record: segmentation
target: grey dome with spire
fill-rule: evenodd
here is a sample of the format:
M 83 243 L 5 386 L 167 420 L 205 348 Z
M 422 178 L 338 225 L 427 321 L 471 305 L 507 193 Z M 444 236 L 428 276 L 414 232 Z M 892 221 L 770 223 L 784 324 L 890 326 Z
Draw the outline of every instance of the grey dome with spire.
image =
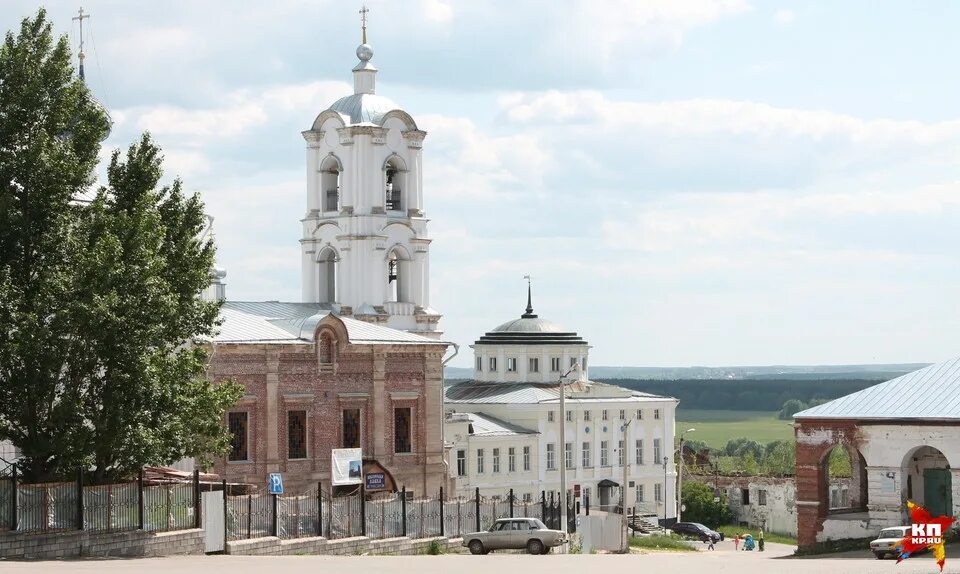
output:
M 505 322 L 482 336 L 475 343 L 476 345 L 491 344 L 501 345 L 506 344 L 587 344 L 584 340 L 574 332 L 566 330 L 557 324 L 539 317 L 533 310 L 531 290 L 528 283 L 528 300 L 526 309 L 520 318 Z

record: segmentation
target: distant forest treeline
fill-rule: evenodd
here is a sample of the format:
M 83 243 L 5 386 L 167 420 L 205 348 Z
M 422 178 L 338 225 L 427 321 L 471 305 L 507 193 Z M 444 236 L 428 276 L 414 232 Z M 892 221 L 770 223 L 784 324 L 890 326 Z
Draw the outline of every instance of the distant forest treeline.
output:
M 603 382 L 654 394 L 674 397 L 680 400 L 679 408 L 685 409 L 779 411 L 787 400 L 795 399 L 804 402 L 832 400 L 877 384 L 882 381 L 871 379 L 807 380 L 763 379 L 732 380 L 722 379 L 652 380 L 646 379 L 604 379 Z

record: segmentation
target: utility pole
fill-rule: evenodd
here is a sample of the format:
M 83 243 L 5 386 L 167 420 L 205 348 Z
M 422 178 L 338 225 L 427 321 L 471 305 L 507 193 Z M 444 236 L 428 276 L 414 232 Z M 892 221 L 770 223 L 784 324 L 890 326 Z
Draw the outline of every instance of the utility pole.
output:
M 81 6 L 78 13 L 78 16 L 72 18 L 72 20 L 79 21 L 79 52 L 78 56 L 79 60 L 79 77 L 82 81 L 85 79 L 84 64 L 85 55 L 84 50 L 83 27 L 83 20 L 91 18 L 89 14 L 85 14 Z
M 628 419 L 621 427 L 623 439 L 623 447 L 620 454 L 622 459 L 622 473 L 621 494 L 622 518 L 621 547 L 624 553 L 629 553 L 629 542 L 627 512 L 627 480 L 628 476 L 627 437 L 628 428 L 633 419 Z
M 579 367 L 579 363 L 576 363 L 558 378 L 558 387 L 560 394 L 559 432 L 560 436 L 560 481 L 561 529 L 566 535 L 568 532 L 567 499 L 566 476 L 566 457 L 565 422 L 566 418 L 565 401 L 565 387 L 566 383 L 564 379 L 572 372 Z

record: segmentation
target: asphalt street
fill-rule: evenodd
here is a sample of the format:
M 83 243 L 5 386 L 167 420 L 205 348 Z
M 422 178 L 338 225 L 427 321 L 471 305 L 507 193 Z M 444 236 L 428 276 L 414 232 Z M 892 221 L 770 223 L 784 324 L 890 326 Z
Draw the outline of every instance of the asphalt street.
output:
M 716 550 L 687 553 L 656 552 L 626 555 L 563 555 L 533 556 L 518 554 L 415 556 L 295 556 L 273 557 L 193 556 L 147 559 L 124 559 L 21 562 L 0 561 L 0 573 L 79 573 L 112 574 L 116 573 L 161 574 L 201 572 L 205 574 L 262 574 L 276 572 L 290 574 L 327 572 L 334 573 L 423 574 L 521 573 L 526 574 L 582 574 L 654 572 L 658 574 L 676 573 L 785 574 L 799 573 L 820 574 L 874 573 L 881 574 L 935 574 L 939 569 L 928 555 L 911 559 L 897 565 L 893 560 L 878 561 L 868 552 L 855 552 L 816 558 L 791 558 L 792 547 L 768 543 L 766 553 L 737 551 L 723 542 Z M 960 574 L 960 556 L 951 547 L 948 551 L 945 573 Z

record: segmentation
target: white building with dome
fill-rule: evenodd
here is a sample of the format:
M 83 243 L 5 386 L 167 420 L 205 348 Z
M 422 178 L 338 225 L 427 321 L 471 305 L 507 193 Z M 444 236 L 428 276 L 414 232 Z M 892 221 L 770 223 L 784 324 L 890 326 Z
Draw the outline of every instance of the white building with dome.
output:
M 534 314 L 528 290 L 528 306 L 520 318 L 506 322 L 480 337 L 472 346 L 474 353 L 474 380 L 448 384 L 445 389 L 445 441 L 456 494 L 470 498 L 478 487 L 482 496 L 507 496 L 511 488 L 518 499 L 538 499 L 543 491 L 559 493 L 561 454 L 567 469 L 566 484 L 571 496 L 579 492 L 581 505 L 589 498 L 591 506 L 619 506 L 624 462 L 627 467 L 627 505 L 669 521 L 676 518 L 674 440 L 677 399 L 653 395 L 589 380 L 587 367 L 590 346 L 580 336 Z M 578 364 L 566 386 L 565 413 L 559 412 L 559 377 Z M 565 438 L 559 435 L 560 416 L 565 416 Z M 621 429 L 629 421 L 625 435 Z

